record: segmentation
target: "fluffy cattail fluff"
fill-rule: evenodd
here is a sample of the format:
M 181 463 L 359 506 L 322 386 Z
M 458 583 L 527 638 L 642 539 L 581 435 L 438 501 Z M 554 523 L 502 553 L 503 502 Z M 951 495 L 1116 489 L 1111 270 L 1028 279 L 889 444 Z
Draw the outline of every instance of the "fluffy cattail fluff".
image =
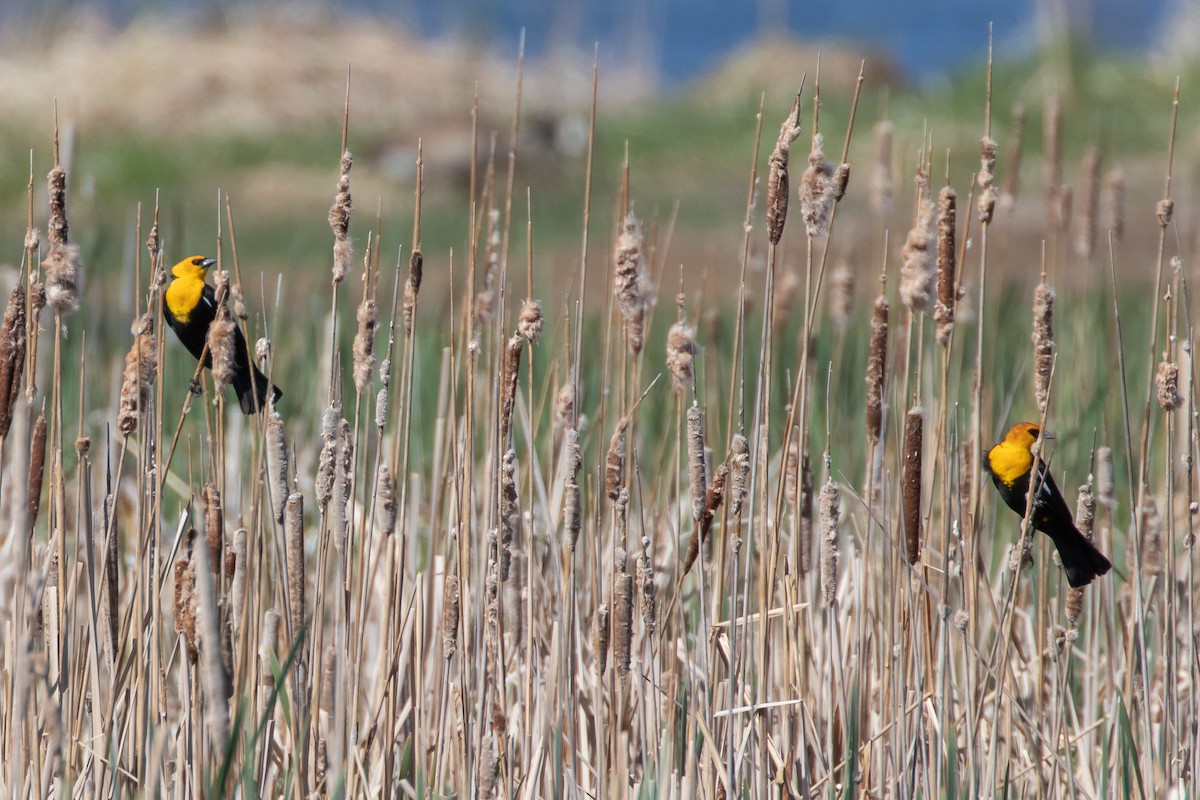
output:
M 1108 447 L 1099 447 L 1096 453 L 1096 484 L 1098 503 L 1111 511 L 1116 508 L 1114 463 L 1112 449 Z
M 377 528 L 385 535 L 391 535 L 395 529 L 397 513 L 395 482 L 387 463 L 381 461 L 378 468 L 376 478 L 376 492 L 375 503 Z
M 414 250 L 410 256 L 408 276 L 406 280 L 402 311 L 404 320 L 406 334 L 411 335 L 416 303 L 423 276 L 423 257 L 420 250 Z
M 575 405 L 575 385 L 569 381 L 562 384 L 556 394 L 553 409 L 553 425 L 556 433 L 573 424 Z
M 905 304 L 913 313 L 928 312 L 934 291 L 935 272 L 933 255 L 930 249 L 934 222 L 934 205 L 928 198 L 928 168 L 923 164 L 917 175 L 918 193 L 918 208 L 916 222 L 909 232 L 901 251 L 902 262 L 899 294 Z
M 277 651 L 279 635 L 279 624 L 281 617 L 278 611 L 268 610 L 264 615 L 262 631 L 259 648 L 260 671 L 262 686 L 273 687 L 275 683 L 271 662 Z
M 839 187 L 839 171 L 841 167 L 835 169 L 834 165 L 825 158 L 823 147 L 824 142 L 822 134 L 814 133 L 807 167 L 803 175 L 799 192 L 801 207 L 801 214 L 810 237 L 824 237 L 828 235 L 834 206 L 844 192 L 844 186 Z M 848 165 L 841 165 L 846 168 L 843 179 L 848 180 Z
M 1077 507 L 1075 517 L 1075 525 L 1080 532 L 1090 540 L 1094 540 L 1094 527 L 1096 508 L 1096 497 L 1092 492 L 1090 484 L 1083 484 L 1078 488 Z M 1084 587 L 1070 587 L 1068 591 L 1065 606 L 1067 618 L 1072 628 L 1076 627 L 1082 608 L 1084 596 Z
M 981 139 L 981 166 L 977 181 L 980 191 L 977 207 L 981 224 L 991 223 L 993 217 L 997 198 L 997 193 L 994 187 L 995 179 L 996 153 L 997 144 L 990 136 L 986 136 Z
M 44 412 L 39 414 L 35 422 L 30 447 L 27 505 L 28 511 L 28 523 L 30 530 L 35 525 L 40 507 L 40 499 L 44 481 L 47 427 L 47 420 Z
M 633 356 L 640 353 L 644 343 L 645 312 L 651 303 L 651 289 L 646 272 L 643 250 L 643 238 L 640 224 L 632 212 L 628 212 L 625 217 L 615 246 L 614 259 L 615 266 L 614 291 L 618 308 L 622 316 L 627 345 Z
M 611 500 L 615 500 L 624 484 L 624 469 L 625 465 L 628 419 L 623 417 L 618 422 L 610 441 L 606 456 L 605 488 L 607 497 Z
M 645 632 L 647 637 L 653 637 L 656 627 L 656 599 L 655 570 L 653 561 L 652 544 L 648 536 L 642 538 L 642 555 L 638 558 L 636 566 L 637 576 L 637 587 L 639 602 L 639 608 Z
M 936 340 L 944 347 L 948 346 L 955 320 L 956 286 L 956 194 L 952 188 L 948 186 L 940 191 L 937 207 L 937 299 L 934 315 L 936 323 Z
M 458 639 L 460 604 L 460 587 L 457 575 L 448 574 L 444 581 L 441 629 L 444 658 L 448 661 L 453 658 L 457 650 Z
M 285 507 L 289 493 L 288 480 L 289 462 L 283 421 L 277 410 L 272 405 L 266 429 L 266 452 L 271 504 L 274 516 L 277 522 L 282 523 Z
M 335 285 L 341 282 L 346 277 L 353 254 L 348 234 L 348 230 L 352 209 L 349 174 L 352 167 L 353 160 L 349 151 L 344 151 L 340 161 L 340 171 L 335 198 L 329 212 L 329 223 L 334 236 L 332 280 Z
M 0 438 L 7 437 L 11 425 L 15 403 L 19 394 L 26 353 L 26 295 L 23 282 L 18 280 L 10 293 L 0 327 Z
M 633 576 L 626 571 L 627 554 L 623 549 L 618 548 L 616 553 L 614 599 L 614 618 L 615 628 L 613 646 L 614 665 L 618 675 L 623 679 L 627 678 L 630 671 L 632 644 L 633 596 Z
M 1174 206 L 1174 201 L 1169 198 L 1160 199 L 1156 204 L 1156 217 L 1161 227 L 1166 228 L 1173 218 Z
M 838 332 L 844 332 L 847 328 L 851 317 L 855 288 L 855 276 L 847 257 L 840 257 L 830 275 L 830 287 L 829 291 L 830 301 L 830 318 Z
M 574 428 L 567 428 L 565 435 L 564 454 L 567 462 L 563 497 L 563 524 L 566 537 L 566 547 L 569 553 L 574 552 L 580 531 L 582 520 L 580 493 L 578 482 L 578 474 L 582 466 L 582 460 L 578 440 L 578 433 Z
M 914 565 L 919 561 L 921 553 L 921 491 L 922 481 L 924 409 L 919 405 L 915 405 L 907 412 L 903 443 L 902 470 L 902 522 L 906 545 L 906 551 L 909 563 Z
M 223 521 L 223 512 L 220 492 L 214 483 L 209 482 L 204 484 L 201 492 L 206 538 L 209 550 L 210 565 L 215 574 L 219 572 L 224 550 Z
M 216 391 L 219 396 L 225 387 L 233 382 L 237 355 L 236 350 L 236 325 L 233 321 L 228 307 L 223 305 L 218 311 L 216 318 L 211 325 L 208 338 L 212 359 L 212 372 Z
M 1028 115 L 1024 105 L 1019 103 L 1013 106 L 1012 113 L 1011 138 L 1005 151 L 1006 155 L 1005 159 L 1006 169 L 1002 183 L 999 202 L 1002 208 L 1007 210 L 1014 206 L 1018 197 L 1020 189 L 1020 177 L 1022 153 L 1022 141 L 1025 123 Z
M 1102 202 L 1105 221 L 1105 227 L 1114 241 L 1120 241 L 1123 237 L 1125 217 L 1125 182 L 1123 171 L 1118 167 L 1110 170 L 1106 175 Z
M 730 513 L 737 518 L 741 513 L 747 490 L 747 486 L 750 470 L 750 456 L 748 439 L 743 435 L 739 433 L 734 435 L 731 443 L 729 460 L 731 476 L 730 503 Z
M 1053 308 L 1055 295 L 1044 274 L 1034 292 L 1033 307 L 1033 327 L 1035 395 L 1039 411 L 1045 412 L 1049 393 L 1050 381 L 1054 358 Z
M 680 321 L 672 325 L 668 333 L 666 349 L 666 367 L 672 378 L 672 385 L 676 393 L 681 395 L 693 386 L 694 378 L 694 359 L 696 348 L 695 329 Z
M 197 603 L 194 576 L 190 560 L 184 556 L 176 560 L 174 566 L 174 626 L 177 633 L 185 639 L 187 657 L 190 663 L 195 664 L 199 656 L 197 632 Z
M 502 383 L 501 392 L 502 398 L 500 440 L 502 446 L 506 446 L 510 440 L 521 356 L 524 340 L 520 335 L 515 334 L 508 339 L 502 373 Z
M 303 496 L 299 493 L 292 493 L 287 499 L 283 524 L 284 530 L 289 619 L 292 635 L 296 636 L 304 620 L 306 613 L 305 591 L 306 589 L 303 520 Z
M 1164 548 L 1163 523 L 1157 501 L 1153 496 L 1147 495 L 1143 500 L 1141 512 L 1141 524 L 1142 546 L 1140 554 L 1143 576 L 1147 579 L 1161 576 L 1163 569 L 1163 552 Z M 1132 546 L 1128 551 L 1132 558 L 1133 550 Z
M 790 189 L 789 165 L 790 146 L 800 134 L 800 95 L 797 93 L 792 107 L 782 124 L 775 147 L 769 159 L 769 166 L 767 190 L 767 209 L 766 214 L 769 242 L 777 245 L 781 239 L 787 217 Z
M 870 338 L 866 379 L 867 392 L 866 405 L 866 417 L 868 438 L 872 444 L 878 444 L 882 435 L 883 401 L 887 357 L 889 326 L 889 304 L 884 294 L 880 294 L 874 303 L 874 311 L 870 325 Z
M 248 555 L 247 532 L 245 528 L 239 528 L 234 532 L 232 554 L 234 569 L 230 589 L 230 615 L 234 632 L 240 634 L 241 624 L 241 618 L 244 605 Z
M 356 315 L 357 328 L 353 343 L 353 376 L 355 387 L 359 392 L 363 392 L 371 382 L 371 376 L 375 369 L 376 361 L 374 351 L 375 336 L 377 324 L 377 316 L 376 301 L 368 298 L 359 305 Z
M 884 217 L 891 212 L 893 195 L 893 176 L 892 172 L 894 127 L 891 121 L 886 119 L 878 121 L 874 128 L 874 159 L 870 184 L 869 203 L 871 214 L 877 218 Z
M 66 316 L 78 310 L 81 278 L 81 267 L 79 246 L 69 243 L 68 228 L 66 213 L 66 174 L 61 166 L 56 165 L 47 176 L 50 216 L 48 227 L 49 250 L 41 265 L 46 274 L 46 302 L 57 315 Z
M 728 464 L 722 463 L 716 470 L 705 497 L 705 507 L 701 518 L 695 523 L 680 575 L 685 575 L 689 572 L 699 555 L 700 547 L 706 540 L 716 515 L 724 499 L 726 484 L 730 470 Z
M 1164 360 L 1158 366 L 1156 377 L 1157 397 L 1160 407 L 1165 411 L 1170 412 L 1176 410 L 1183 404 L 1178 389 L 1179 368 L 1176 362 Z
M 703 410 L 694 402 L 687 410 L 687 445 L 689 486 L 692 503 L 692 514 L 693 522 L 699 521 L 704 511 L 707 480 L 704 457 L 705 444 L 704 417 Z
M 593 671 L 598 681 L 603 678 L 606 668 L 607 658 L 610 640 L 610 633 L 609 610 L 607 605 L 602 603 L 598 607 L 594 615 L 592 625 L 593 665 Z
M 134 342 L 126 357 L 119 402 L 118 428 L 124 436 L 128 437 L 136 430 L 140 414 L 147 409 L 152 396 L 157 373 L 157 346 L 151 315 L 147 313 L 142 315 L 133 325 Z M 4 353 L 2 340 L 0 340 L 0 370 Z M 7 327 L 0 334 L 7 337 Z M 0 380 L 5 374 L 0 371 Z M 4 395 L 0 388 L 0 399 Z
M 517 329 L 519 334 L 532 344 L 540 338 L 544 327 L 544 319 L 540 301 L 533 299 L 528 299 L 523 302 L 520 312 Z
M 1082 158 L 1081 173 L 1080 203 L 1078 209 L 1075 249 L 1076 253 L 1085 259 L 1091 257 L 1094 245 L 1100 194 L 1101 155 L 1098 145 L 1090 144 L 1085 150 Z
M 838 566 L 838 527 L 840 516 L 840 491 L 837 485 L 828 478 L 820 493 L 820 518 L 822 535 L 821 546 L 821 585 L 825 603 L 830 604 L 834 601 L 836 589 Z

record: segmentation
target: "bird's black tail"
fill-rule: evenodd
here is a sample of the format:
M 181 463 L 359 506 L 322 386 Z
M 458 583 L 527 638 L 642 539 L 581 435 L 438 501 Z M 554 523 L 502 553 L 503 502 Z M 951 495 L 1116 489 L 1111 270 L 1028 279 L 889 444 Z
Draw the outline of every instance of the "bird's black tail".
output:
M 283 395 L 279 388 L 271 384 L 265 375 L 255 365 L 238 363 L 234 373 L 232 384 L 237 395 L 241 411 L 247 415 L 258 413 L 267 401 L 276 402 Z
M 1069 531 L 1064 531 L 1052 536 L 1065 570 L 1069 584 L 1073 587 L 1080 587 L 1088 584 L 1095 578 L 1108 572 L 1112 565 L 1108 558 L 1088 539 L 1072 526 Z

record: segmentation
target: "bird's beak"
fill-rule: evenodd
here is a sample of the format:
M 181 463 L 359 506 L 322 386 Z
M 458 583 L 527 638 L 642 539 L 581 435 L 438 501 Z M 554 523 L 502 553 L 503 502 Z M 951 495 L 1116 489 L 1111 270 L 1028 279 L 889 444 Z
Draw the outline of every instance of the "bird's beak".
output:
M 207 270 L 217 263 L 217 260 L 214 258 L 206 258 L 201 262 L 201 267 Z
M 1040 434 L 1040 438 L 1047 440 L 1052 440 L 1056 438 L 1055 435 L 1049 432 L 1044 431 Z

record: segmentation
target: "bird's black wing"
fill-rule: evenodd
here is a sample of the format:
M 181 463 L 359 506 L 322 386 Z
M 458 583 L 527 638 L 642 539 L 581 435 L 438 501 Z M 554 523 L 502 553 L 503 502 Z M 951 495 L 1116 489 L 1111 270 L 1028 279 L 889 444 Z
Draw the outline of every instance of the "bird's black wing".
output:
M 1037 494 L 1034 501 L 1035 507 L 1034 520 L 1035 528 L 1047 533 L 1046 526 L 1058 527 L 1065 525 L 1074 528 L 1073 518 L 1064 498 L 1044 463 L 1039 459 L 1037 463 Z

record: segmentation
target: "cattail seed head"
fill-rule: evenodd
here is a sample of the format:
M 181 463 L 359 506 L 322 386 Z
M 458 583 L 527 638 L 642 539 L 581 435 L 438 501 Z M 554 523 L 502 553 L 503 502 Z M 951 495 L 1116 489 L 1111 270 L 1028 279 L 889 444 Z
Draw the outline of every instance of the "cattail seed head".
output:
M 269 360 L 271 353 L 271 348 L 270 341 L 264 337 L 260 337 L 255 344 L 255 357 L 260 363 L 264 363 Z
M 519 334 L 532 344 L 538 340 L 542 334 L 544 326 L 544 319 L 540 301 L 535 299 L 528 299 L 523 302 L 520 312 L 517 329 Z
M 52 242 L 48 253 L 41 266 L 45 273 L 45 303 L 58 315 L 64 317 L 73 313 L 78 309 L 82 277 L 82 270 L 79 247 L 75 244 Z
M 1096 497 L 1092 492 L 1090 484 L 1082 484 L 1078 490 L 1075 523 L 1078 530 L 1090 541 L 1094 540 L 1094 527 L 1096 508 Z M 1065 607 L 1066 616 L 1072 628 L 1076 627 L 1082 611 L 1085 587 L 1069 587 Z
M 827 604 L 832 604 L 835 598 L 838 567 L 838 528 L 840 516 L 840 491 L 837 485 L 828 478 L 820 493 L 820 518 L 822 535 L 821 544 L 821 584 L 823 597 Z
M 157 341 L 154 334 L 152 316 L 146 312 L 133 325 L 134 342 L 126 356 L 119 401 L 118 428 L 124 436 L 128 437 L 136 430 L 140 414 L 146 411 L 152 398 L 157 372 Z M 0 357 L 4 352 L 0 346 Z
M 274 516 L 277 522 L 282 523 L 288 495 L 288 475 L 289 465 L 283 420 L 272 404 L 266 429 L 266 450 L 267 464 L 270 486 L 270 497 Z
M 69 243 L 69 232 L 66 214 L 66 172 L 60 165 L 56 164 L 47 175 L 48 198 L 50 217 L 48 224 L 48 238 L 51 245 Z
M 355 388 L 362 393 L 370 384 L 376 363 L 374 348 L 377 323 L 377 310 L 375 300 L 367 298 L 359 306 L 356 313 L 357 328 L 352 347 L 353 361 L 353 376 Z
M 341 155 L 340 171 L 335 198 L 329 212 L 329 223 L 335 239 L 333 254 L 332 280 L 335 285 L 341 282 L 348 273 L 350 263 L 353 256 L 352 248 L 348 235 L 348 228 L 352 211 L 352 204 L 349 174 L 354 160 L 348 150 Z
M 517 388 L 521 353 L 525 339 L 515 333 L 508 341 L 505 352 L 505 358 L 502 373 L 502 396 L 500 441 L 502 446 L 507 445 L 510 441 Z
M 573 424 L 575 405 L 575 385 L 569 381 L 562 384 L 556 394 L 553 409 L 553 420 L 555 433 Z
M 615 246 L 614 257 L 615 270 L 614 279 L 614 291 L 618 308 L 622 316 L 627 345 L 633 356 L 640 353 L 644 343 L 644 326 L 646 309 L 652 304 L 652 291 L 646 271 L 643 249 L 643 237 L 640 224 L 633 213 L 629 212 L 625 217 Z
M 703 410 L 694 402 L 688 409 L 687 414 L 686 433 L 688 461 L 689 486 L 691 497 L 693 522 L 699 521 L 704 511 L 707 483 L 704 457 L 705 443 L 704 420 Z
M 673 324 L 668 333 L 666 349 L 666 366 L 672 378 L 672 385 L 677 395 L 681 395 L 692 387 L 694 379 L 694 358 L 696 350 L 695 329 L 680 321 Z
M 991 222 L 993 217 L 997 198 L 997 193 L 994 186 L 995 180 L 996 155 L 997 145 L 996 141 L 988 135 L 980 140 L 981 158 L 981 165 L 977 180 L 980 193 L 977 203 L 980 224 L 987 224 Z
M 582 520 L 580 493 L 578 483 L 578 474 L 582 466 L 582 460 L 578 440 L 578 433 L 574 428 L 568 428 L 565 433 L 564 451 L 567 467 L 564 483 L 563 506 L 563 524 L 566 535 L 566 547 L 569 553 L 574 552 L 581 528 Z
M 628 420 L 622 417 L 618 422 L 610 440 L 609 446 L 606 456 L 605 489 L 607 497 L 611 500 L 615 500 L 624 484 L 624 471 L 626 452 L 626 439 Z
M 1039 411 L 1044 413 L 1048 399 L 1051 374 L 1054 361 L 1053 307 L 1055 294 L 1043 273 L 1041 281 L 1034 291 L 1033 308 L 1033 327 L 1035 395 Z
M 395 482 L 387 462 L 381 462 L 378 467 L 376 479 L 376 496 L 375 500 L 377 527 L 385 535 L 390 535 L 394 532 L 397 518 L 396 491 Z
M 737 518 L 741 513 L 746 496 L 748 480 L 750 471 L 750 455 L 748 438 L 739 433 L 733 436 L 731 443 L 729 460 L 731 477 L 730 513 Z
M 519 540 L 521 519 L 516 486 L 516 475 L 515 450 L 509 449 L 503 456 L 500 472 L 500 501 L 499 580 L 506 583 L 510 577 L 512 554 L 512 547 L 514 540 Z
M 303 496 L 298 493 L 291 493 L 286 502 L 283 525 L 284 529 L 289 621 L 293 635 L 299 631 L 306 614 L 305 594 L 306 588 L 303 519 Z
M 939 194 L 937 224 L 937 300 L 934 313 L 936 324 L 936 340 L 944 347 L 948 346 L 954 323 L 957 286 L 956 281 L 956 261 L 957 257 L 956 242 L 956 192 L 949 186 L 943 188 Z
M 1156 498 L 1147 494 L 1142 503 L 1140 529 L 1142 537 L 1141 559 L 1143 576 L 1147 579 L 1161 577 L 1163 570 L 1164 535 L 1162 518 Z M 1133 548 L 1128 549 L 1132 556 Z
M 379 391 L 376 396 L 375 415 L 374 419 L 376 427 L 381 431 L 386 425 L 389 413 L 390 399 L 390 393 L 388 385 L 384 385 Z
M 230 586 L 230 617 L 235 633 L 240 633 L 242 612 L 244 606 L 248 551 L 247 532 L 245 528 L 239 528 L 234 533 L 232 550 L 233 574 Z
M 441 627 L 444 658 L 448 661 L 452 659 L 457 650 L 458 639 L 460 604 L 460 586 L 458 576 L 450 573 L 444 579 L 443 598 L 442 623 Z
M 47 419 L 43 411 L 35 421 L 30 446 L 27 504 L 29 529 L 32 530 L 36 523 L 39 510 L 45 471 L 46 442 L 47 434 Z
M 874 311 L 870 325 L 870 339 L 866 380 L 867 389 L 866 412 L 868 438 L 872 444 L 877 444 L 880 440 L 882 432 L 883 402 L 887 356 L 889 327 L 889 304 L 885 295 L 880 294 L 874 303 Z
M 220 492 L 216 485 L 210 482 L 203 485 L 201 493 L 206 537 L 209 550 L 210 566 L 215 573 L 219 573 L 224 549 L 223 520 L 223 511 Z
M 777 141 L 769 160 L 766 215 L 769 240 L 771 244 L 778 244 L 781 239 L 787 216 L 790 190 L 789 168 L 788 164 L 791 145 L 800 134 L 800 95 L 797 93 L 792 107 L 782 124 Z
M 174 566 L 174 626 L 177 634 L 185 638 L 187 659 L 193 664 L 197 663 L 199 654 L 197 631 L 197 602 L 194 578 L 190 560 L 182 557 L 176 560 Z
M 1114 462 L 1112 449 L 1108 447 L 1099 447 L 1096 453 L 1096 486 L 1098 503 L 1111 511 L 1116 507 Z
M 416 303 L 423 277 L 423 257 L 420 250 L 414 250 L 410 256 L 408 276 L 406 280 L 402 310 L 406 334 L 411 335 Z
M 1164 198 L 1157 202 L 1155 211 L 1157 219 L 1161 227 L 1167 227 L 1172 221 L 1174 209 L 1174 201 L 1169 198 Z
M 653 637 L 656 627 L 656 599 L 655 570 L 652 555 L 651 542 L 648 536 L 642 538 L 642 554 L 637 561 L 637 586 L 640 612 L 647 637 Z
M 892 171 L 894 128 L 892 121 L 884 119 L 877 122 L 874 128 L 874 156 L 869 195 L 869 206 L 872 215 L 878 218 L 884 217 L 891 212 L 893 197 L 893 175 Z
M 728 463 L 722 463 L 716 470 L 705 497 L 705 507 L 701 518 L 695 523 L 692 534 L 682 567 L 681 576 L 688 573 L 699 555 L 700 547 L 706 540 L 716 515 L 724 499 L 726 485 L 730 470 Z
M 218 311 L 216 318 L 210 326 L 209 337 L 209 346 L 212 357 L 212 372 L 217 394 L 233 382 L 236 371 L 236 325 L 233 321 L 228 306 L 222 306 Z
M 7 437 L 11 426 L 16 401 L 19 395 L 26 354 L 26 295 L 23 283 L 18 279 L 9 296 L 0 326 L 0 438 Z
M 1075 250 L 1077 254 L 1086 259 L 1091 257 L 1094 245 L 1099 204 L 1100 190 L 1101 156 L 1099 148 L 1096 144 L 1089 144 L 1082 157 L 1081 174 L 1080 203 L 1078 210 Z
M 609 610 L 607 605 L 602 603 L 598 607 L 594 615 L 592 625 L 593 663 L 593 671 L 598 681 L 602 679 L 606 670 L 607 658 L 610 641 L 610 633 Z
M 902 262 L 900 284 L 900 295 L 905 304 L 913 313 L 928 312 L 934 291 L 935 273 L 933 255 L 930 250 L 934 221 L 934 206 L 925 192 L 920 192 L 916 222 L 909 232 L 901 251 Z M 923 165 L 917 179 L 919 185 L 928 183 L 927 167 Z
M 264 615 L 261 638 L 258 652 L 260 664 L 261 682 L 263 686 L 273 687 L 275 683 L 274 674 L 271 664 L 272 659 L 278 648 L 280 613 L 274 610 L 268 610 Z
M 1122 239 L 1125 225 L 1125 181 L 1123 171 L 1118 167 L 1112 169 L 1107 173 L 1104 186 L 1103 201 L 1106 230 L 1111 234 L 1113 240 L 1118 242 Z
M 906 416 L 903 445 L 902 476 L 902 521 L 906 544 L 906 550 L 909 563 L 915 565 L 920 560 L 921 550 L 921 496 L 923 457 L 923 444 L 924 408 L 915 404 L 908 412 Z
M 1172 361 L 1164 360 L 1158 364 L 1156 378 L 1157 398 L 1160 406 L 1164 411 L 1169 412 L 1176 410 L 1182 405 L 1182 399 L 1179 393 L 1178 387 L 1179 369 L 1178 364 Z
M 613 646 L 614 665 L 619 677 L 626 679 L 630 671 L 632 646 L 633 590 L 633 576 L 624 571 L 623 565 L 615 578 L 614 612 L 615 632 Z
M 825 159 L 823 147 L 824 141 L 821 133 L 814 133 L 807 166 L 803 174 L 799 191 L 801 214 L 810 237 L 819 238 L 827 236 L 838 189 L 834 180 L 835 166 Z

